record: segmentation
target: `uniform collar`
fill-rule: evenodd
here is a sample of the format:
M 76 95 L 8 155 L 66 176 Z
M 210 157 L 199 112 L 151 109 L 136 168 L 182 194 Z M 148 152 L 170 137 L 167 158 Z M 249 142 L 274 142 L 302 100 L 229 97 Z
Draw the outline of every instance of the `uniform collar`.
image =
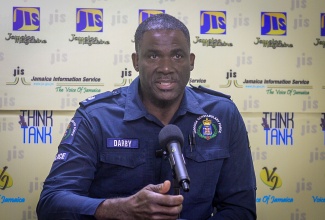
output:
M 145 117 L 148 113 L 143 104 L 140 97 L 138 92 L 140 80 L 139 77 L 136 77 L 127 89 L 126 102 L 124 118 L 124 120 L 128 121 L 135 120 L 142 117 Z M 197 100 L 190 91 L 190 88 L 186 87 L 185 92 L 185 94 L 180 107 L 177 113 L 179 115 L 183 115 L 187 113 L 185 112 L 191 112 L 191 113 L 200 115 L 202 114 L 206 114 L 206 113 L 200 106 Z

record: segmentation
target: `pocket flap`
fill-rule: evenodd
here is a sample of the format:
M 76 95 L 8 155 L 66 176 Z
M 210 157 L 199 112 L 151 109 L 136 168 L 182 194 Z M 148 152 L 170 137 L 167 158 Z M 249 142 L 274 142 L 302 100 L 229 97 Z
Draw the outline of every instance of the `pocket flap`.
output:
M 104 163 L 108 163 L 109 164 L 122 166 L 132 168 L 134 168 L 144 163 L 145 163 L 145 158 L 144 153 L 140 154 L 129 154 L 126 152 L 122 153 L 118 153 L 114 152 L 115 153 L 101 153 L 100 156 L 100 161 Z
M 186 157 L 195 161 L 200 162 L 208 161 L 212 160 L 223 159 L 230 157 L 229 151 L 228 149 L 216 148 L 203 149 L 197 146 L 195 147 L 193 147 L 192 152 L 190 148 L 191 147 L 186 147 L 185 153 L 185 157 Z

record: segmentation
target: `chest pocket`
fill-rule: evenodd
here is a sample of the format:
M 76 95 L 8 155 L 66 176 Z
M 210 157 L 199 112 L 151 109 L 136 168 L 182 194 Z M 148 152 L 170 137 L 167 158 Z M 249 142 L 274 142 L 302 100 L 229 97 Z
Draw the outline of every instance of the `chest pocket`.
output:
M 100 156 L 100 162 L 108 166 L 119 166 L 127 168 L 135 168 L 145 163 L 146 159 L 145 158 L 145 152 L 137 152 L 140 150 L 136 149 L 115 149 L 110 152 L 101 153 Z
M 227 158 L 230 156 L 229 151 L 227 148 L 223 148 L 214 146 L 204 145 L 206 144 L 200 144 L 202 145 L 191 146 L 193 147 L 187 146 L 185 146 L 184 153 L 186 158 L 193 160 L 197 162 L 202 162 L 214 160 L 223 159 Z
M 98 167 L 92 190 L 93 190 L 94 196 L 110 198 L 120 196 L 127 196 L 136 192 L 145 184 L 146 162 L 146 151 L 143 149 L 110 149 L 100 153 L 99 158 L 99 167 Z
M 183 152 L 186 162 L 186 166 L 189 174 L 190 180 L 190 184 L 192 187 L 189 195 L 185 195 L 193 198 L 193 200 L 189 199 L 188 198 L 188 202 L 194 201 L 198 203 L 211 203 L 213 199 L 213 195 L 215 194 L 215 190 L 218 183 L 219 177 L 222 171 L 222 167 L 225 159 L 229 158 L 230 154 L 228 148 L 223 148 L 215 144 L 211 141 L 210 143 L 199 143 L 191 147 L 187 145 L 184 146 Z
M 156 148 L 159 147 L 158 141 L 150 136 L 150 137 L 140 139 L 138 148 L 122 148 L 104 147 L 99 154 L 99 162 L 92 189 L 94 197 L 102 198 L 123 197 L 134 194 L 150 183 L 153 183 L 153 179 L 157 170 L 154 163 L 158 160 L 154 157 Z

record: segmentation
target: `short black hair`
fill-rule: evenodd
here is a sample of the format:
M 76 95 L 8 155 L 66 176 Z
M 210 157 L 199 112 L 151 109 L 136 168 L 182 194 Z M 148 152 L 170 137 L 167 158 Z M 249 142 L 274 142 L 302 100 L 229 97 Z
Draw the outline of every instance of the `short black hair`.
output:
M 155 30 L 179 30 L 183 32 L 185 37 L 187 40 L 189 48 L 190 48 L 190 36 L 188 28 L 179 20 L 171 15 L 162 13 L 163 14 L 160 14 L 154 15 L 148 18 L 141 23 L 136 30 L 134 38 L 135 38 L 135 49 L 138 54 L 140 43 L 143 37 L 143 35 L 146 31 Z

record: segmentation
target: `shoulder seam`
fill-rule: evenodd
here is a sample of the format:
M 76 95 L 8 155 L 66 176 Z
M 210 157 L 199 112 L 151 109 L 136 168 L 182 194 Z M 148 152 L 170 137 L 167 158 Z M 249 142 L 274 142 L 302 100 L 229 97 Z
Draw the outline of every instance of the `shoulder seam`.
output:
M 197 87 L 191 84 L 190 85 L 192 89 L 196 89 L 201 91 L 212 95 L 226 98 L 230 100 L 231 100 L 231 96 L 217 91 L 210 89 L 207 88 L 200 85 Z
M 79 103 L 80 106 L 85 107 L 95 103 L 101 100 L 116 96 L 117 95 L 121 93 L 120 89 L 115 89 L 117 90 L 109 91 L 92 96 L 80 102 Z

